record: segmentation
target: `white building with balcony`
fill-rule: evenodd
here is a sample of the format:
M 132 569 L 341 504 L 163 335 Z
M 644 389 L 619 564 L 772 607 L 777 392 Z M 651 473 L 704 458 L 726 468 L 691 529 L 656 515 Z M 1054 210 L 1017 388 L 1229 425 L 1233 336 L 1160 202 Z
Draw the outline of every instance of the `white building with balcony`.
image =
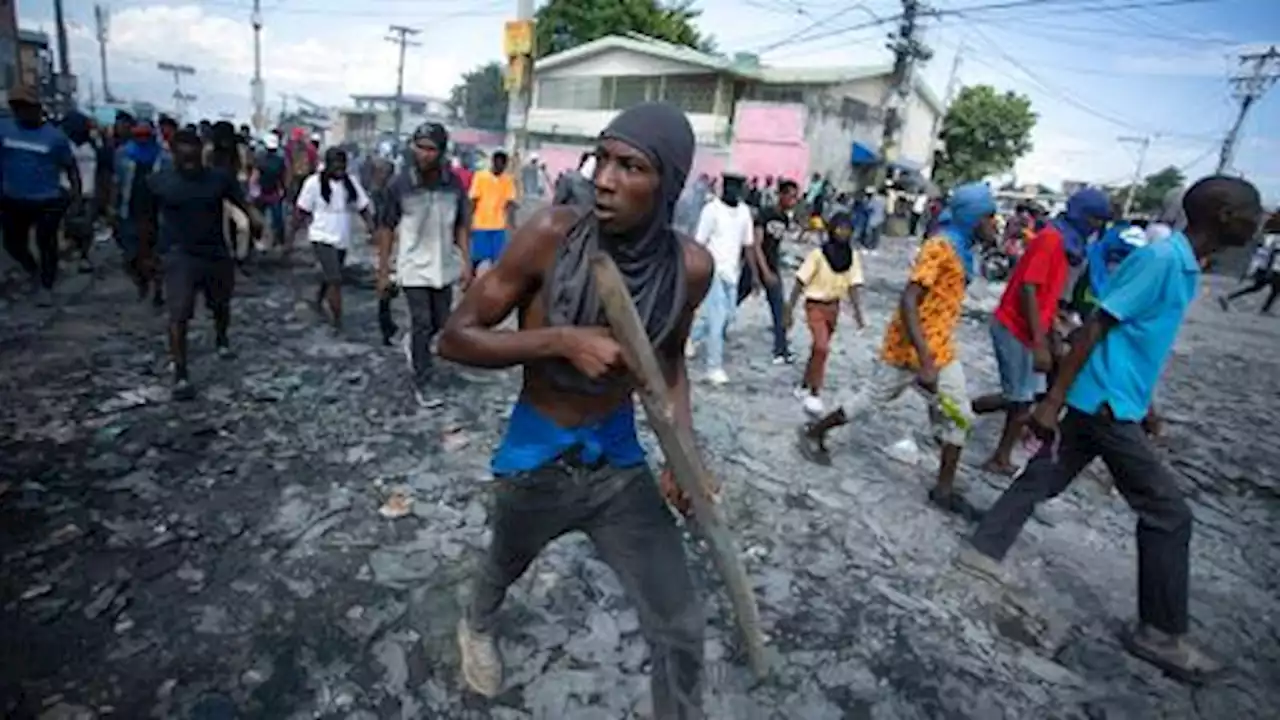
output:
M 807 173 L 824 173 L 841 182 L 857 176 L 857 165 L 876 162 L 884 122 L 881 108 L 888 92 L 891 66 L 852 68 L 798 68 L 761 66 L 753 56 L 727 58 L 633 34 L 610 36 L 540 59 L 535 65 L 532 105 L 526 121 L 532 147 L 585 147 L 619 111 L 644 100 L 670 102 L 686 111 L 702 153 L 720 154 L 719 168 L 737 169 L 764 150 L 760 144 L 791 144 L 792 154 L 802 154 Z M 897 164 L 907 170 L 923 170 L 931 161 L 933 125 L 943 111 L 941 102 L 919 81 L 908 99 Z M 802 137 L 769 137 L 770 128 L 758 126 L 763 118 L 776 119 L 783 108 L 798 114 Z M 746 105 L 758 110 L 762 105 L 770 106 L 770 113 L 740 113 Z M 768 151 L 778 158 L 776 146 Z

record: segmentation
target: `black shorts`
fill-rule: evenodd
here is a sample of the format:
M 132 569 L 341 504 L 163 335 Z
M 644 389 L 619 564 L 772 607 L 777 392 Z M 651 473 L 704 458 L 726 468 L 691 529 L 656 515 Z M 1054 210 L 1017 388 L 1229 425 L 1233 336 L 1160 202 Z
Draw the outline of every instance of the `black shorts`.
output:
M 323 280 L 326 284 L 333 284 L 340 285 L 342 281 L 342 269 L 345 261 L 346 251 L 326 243 L 312 242 L 313 252 L 321 267 Z
M 212 311 L 227 307 L 230 303 L 235 281 L 235 264 L 233 258 L 202 258 L 171 250 L 165 257 L 164 265 L 166 302 L 169 311 L 170 321 L 175 323 L 189 321 L 194 315 L 196 293 L 202 289 L 207 309 Z

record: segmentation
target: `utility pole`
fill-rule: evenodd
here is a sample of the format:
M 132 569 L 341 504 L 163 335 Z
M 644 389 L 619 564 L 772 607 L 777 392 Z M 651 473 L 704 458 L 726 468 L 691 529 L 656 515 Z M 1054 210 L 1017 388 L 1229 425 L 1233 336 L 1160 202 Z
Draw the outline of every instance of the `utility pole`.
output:
M 196 75 L 196 70 L 191 66 L 160 62 L 157 66 L 160 71 L 172 74 L 175 83 L 174 100 L 174 111 L 178 120 L 184 119 L 187 103 L 195 100 L 197 96 L 184 93 L 181 87 L 181 77 Z
M 59 67 L 59 71 L 55 81 L 55 91 L 58 99 L 60 111 L 65 111 L 71 107 L 75 89 L 72 81 L 65 16 L 62 0 L 54 0 L 55 25 Z
M 898 29 L 890 35 L 886 47 L 894 53 L 894 62 L 887 94 L 882 107 L 884 123 L 880 165 L 876 173 L 876 188 L 882 187 L 889 171 L 889 164 L 897 160 L 900 131 L 905 124 L 909 98 L 914 90 L 914 72 L 917 63 L 926 61 L 932 57 L 932 52 L 923 42 L 920 36 L 919 20 L 922 15 L 929 11 L 922 0 L 902 0 L 903 10 Z
M 1223 143 L 1216 172 L 1221 175 L 1231 168 L 1240 133 L 1248 113 L 1252 107 L 1280 77 L 1280 73 L 1276 72 L 1277 64 L 1280 64 L 1280 52 L 1274 44 L 1267 51 L 1242 54 L 1239 59 L 1241 65 L 1251 64 L 1251 72 L 1247 75 L 1238 75 L 1230 79 L 1236 96 L 1240 101 L 1240 108 L 1236 119 Z
M 936 115 L 931 126 L 931 139 L 929 155 L 927 159 L 930 164 L 931 172 L 936 164 L 936 157 L 942 144 L 940 134 L 945 113 L 950 107 L 958 90 L 959 84 L 959 72 L 967 46 L 962 39 L 959 45 L 951 67 L 943 101 L 942 112 Z
M 507 118 L 508 144 L 513 155 L 512 164 L 515 176 L 520 177 L 521 157 L 528 145 L 528 116 L 531 104 L 534 48 L 534 0 L 517 0 L 516 21 L 506 23 L 504 30 L 504 50 L 508 60 L 507 76 L 508 106 Z
M 102 5 L 95 5 L 94 10 L 96 26 L 96 37 L 99 47 L 101 74 L 101 82 L 105 102 L 110 103 L 114 101 L 109 85 L 108 76 L 107 49 L 109 37 L 109 22 L 110 16 L 109 9 Z
M 1122 212 L 1124 217 L 1128 217 L 1131 211 L 1138 186 L 1142 181 L 1142 172 L 1147 154 L 1153 139 L 1152 135 L 1138 137 L 1134 136 L 1122 136 L 1116 139 L 1122 143 L 1133 143 L 1139 146 L 1138 156 L 1132 180 L 1127 190 Z
M 253 105 L 252 125 L 255 132 L 260 134 L 264 132 L 266 124 L 265 105 L 265 90 L 261 73 L 261 40 L 262 20 L 260 0 L 254 0 L 251 21 L 254 33 L 254 73 L 251 83 L 251 98 Z
M 392 25 L 389 30 L 393 35 L 386 38 L 389 42 L 397 43 L 399 47 L 399 56 L 394 114 L 394 130 L 396 141 L 399 142 L 402 130 L 403 116 L 403 87 L 406 50 L 407 46 L 418 46 L 422 44 L 408 39 L 412 36 L 418 35 L 420 31 L 412 28 Z

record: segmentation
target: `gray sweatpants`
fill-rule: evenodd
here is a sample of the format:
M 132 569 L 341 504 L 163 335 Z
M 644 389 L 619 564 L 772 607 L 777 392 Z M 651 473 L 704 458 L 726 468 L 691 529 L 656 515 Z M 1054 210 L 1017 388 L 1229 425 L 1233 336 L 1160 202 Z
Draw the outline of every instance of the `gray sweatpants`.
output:
M 507 588 L 520 577 L 545 546 L 558 537 L 574 530 L 588 534 L 602 559 L 612 568 L 637 610 L 642 631 L 650 647 L 652 704 L 655 718 L 684 720 L 703 717 L 701 697 L 704 620 L 687 568 L 682 538 L 647 466 L 620 469 L 603 464 L 587 465 L 564 457 L 537 470 L 497 480 L 491 543 L 475 582 L 468 614 L 469 623 L 479 632 L 492 633 Z

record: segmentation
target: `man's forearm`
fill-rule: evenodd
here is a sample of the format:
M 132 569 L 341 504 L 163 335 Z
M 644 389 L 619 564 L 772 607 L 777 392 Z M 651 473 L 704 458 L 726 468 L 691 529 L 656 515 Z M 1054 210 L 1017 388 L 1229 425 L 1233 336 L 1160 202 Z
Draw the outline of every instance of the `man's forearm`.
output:
M 388 228 L 379 228 L 375 230 L 375 237 L 377 245 L 378 265 L 378 271 L 380 275 L 389 271 L 389 264 L 393 238 L 392 231 Z
M 563 357 L 563 328 L 544 328 L 510 331 L 479 327 L 469 327 L 460 329 L 447 330 L 440 335 L 438 350 L 440 357 L 465 365 L 493 369 L 510 367 L 534 361 Z
M 455 245 L 457 246 L 461 263 L 463 267 L 469 267 L 471 263 L 470 242 L 469 231 L 463 227 L 459 227 L 455 232 Z
M 1049 390 L 1046 396 L 1048 400 L 1060 405 L 1064 402 L 1068 391 L 1095 347 L 1109 329 L 1111 324 L 1103 319 L 1104 313 L 1096 312 L 1086 324 L 1073 333 L 1070 350 L 1060 363 L 1054 384 Z
M 1033 348 L 1040 348 L 1046 346 L 1046 340 L 1044 330 L 1041 324 L 1039 311 L 1036 296 L 1037 286 L 1030 284 L 1024 284 L 1019 295 L 1021 312 L 1026 320 L 1031 338 Z
M 910 288 L 903 294 L 900 304 L 904 327 L 909 340 L 916 352 L 922 367 L 934 364 L 934 359 L 922 332 L 918 308 L 918 292 L 913 292 Z

